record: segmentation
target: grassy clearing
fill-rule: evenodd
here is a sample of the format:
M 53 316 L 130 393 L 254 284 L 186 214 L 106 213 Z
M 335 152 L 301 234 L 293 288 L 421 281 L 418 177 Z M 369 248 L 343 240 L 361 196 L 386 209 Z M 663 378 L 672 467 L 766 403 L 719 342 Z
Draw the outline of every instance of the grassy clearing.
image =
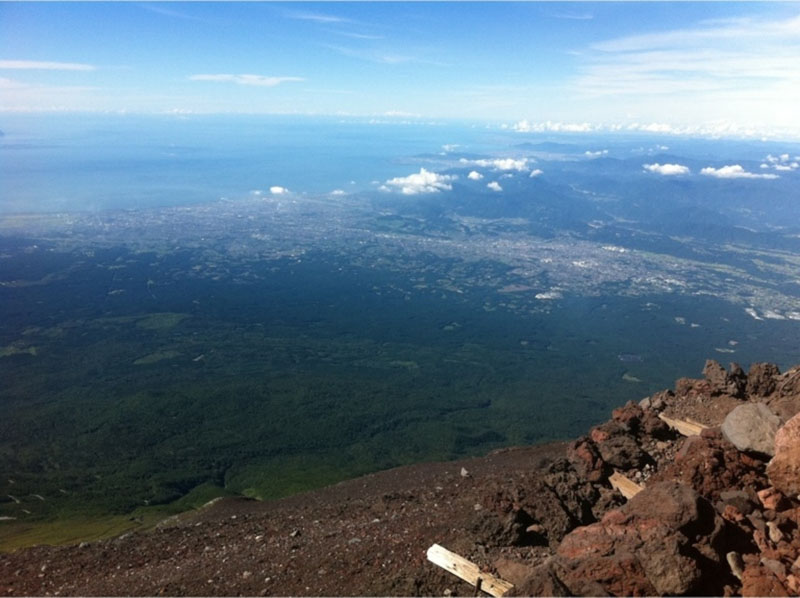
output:
M 157 523 L 164 515 L 151 512 L 145 516 L 133 518 L 129 515 L 123 515 L 86 518 L 72 518 L 54 521 L 24 522 L 8 521 L 0 523 L 0 552 L 9 552 L 36 545 L 71 545 L 86 541 L 91 541 L 118 536 L 128 531 L 149 527 Z

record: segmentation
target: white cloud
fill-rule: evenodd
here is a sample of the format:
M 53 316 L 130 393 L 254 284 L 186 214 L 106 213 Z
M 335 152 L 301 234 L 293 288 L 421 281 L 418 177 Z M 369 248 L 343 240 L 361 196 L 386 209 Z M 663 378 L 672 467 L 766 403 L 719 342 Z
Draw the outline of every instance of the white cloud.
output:
M 290 191 L 286 188 L 281 186 L 271 186 L 270 189 L 270 193 L 274 195 L 280 195 L 288 193 Z
M 250 74 L 196 74 L 189 76 L 189 80 L 196 81 L 225 82 L 230 82 L 241 85 L 271 87 L 273 87 L 285 82 L 298 82 L 306 80 L 300 77 L 279 77 Z
M 613 133 L 626 131 L 675 136 L 723 138 L 728 137 L 739 138 L 800 136 L 800 124 L 795 128 L 783 126 L 756 126 L 748 124 L 744 125 L 729 120 L 717 119 L 704 123 L 676 125 L 657 121 L 645 122 L 566 123 L 554 122 L 532 123 L 526 120 L 520 121 L 510 126 L 504 123 L 501 128 L 514 130 L 518 132 L 567 132 L 580 133 L 609 132 Z M 663 151 L 669 149 L 668 146 L 656 146 Z M 800 89 L 798 89 L 798 99 L 800 102 Z
M 405 177 L 397 177 L 387 180 L 382 189 L 387 191 L 391 188 L 398 190 L 402 193 L 408 195 L 423 193 L 432 193 L 452 189 L 451 181 L 455 180 L 458 177 L 454 175 L 444 175 L 429 171 L 422 167 L 419 173 L 411 174 Z
M 529 175 L 530 178 L 534 178 L 539 176 L 544 173 L 543 172 L 541 169 L 535 169 L 531 171 Z
M 447 153 L 453 152 L 454 151 L 460 147 L 460 145 L 458 144 L 445 144 L 443 145 L 442 146 L 442 150 Z
M 761 179 L 774 179 L 779 178 L 778 175 L 772 174 L 757 174 L 746 171 L 742 166 L 737 164 L 738 165 L 727 165 L 719 168 L 707 167 L 701 170 L 701 175 L 712 176 L 718 178 L 738 178 Z
M 421 116 L 420 114 L 399 110 L 388 110 L 383 113 L 382 116 L 396 118 L 420 118 Z
M 528 158 L 517 159 L 511 158 L 483 159 L 468 160 L 462 157 L 459 161 L 463 164 L 472 164 L 483 167 L 487 167 L 502 171 L 506 171 L 517 170 L 515 171 L 523 172 L 528 170 Z
M 331 195 L 336 196 L 341 196 L 346 195 L 346 192 L 344 190 L 340 189 L 336 189 L 331 192 Z
M 310 21 L 322 24 L 331 24 L 352 23 L 352 20 L 346 18 L 328 14 L 303 11 L 286 11 L 284 14 L 288 17 L 293 19 Z
M 88 64 L 59 62 L 43 61 L 15 60 L 0 60 L 0 69 L 27 70 L 51 70 L 74 71 L 95 71 L 97 67 Z
M 476 180 L 480 180 L 484 178 L 482 174 L 478 172 L 473 170 L 467 176 L 468 179 L 478 181 Z
M 502 192 L 503 190 L 500 184 L 496 181 L 492 181 L 487 184 L 487 188 L 488 188 L 493 191 L 498 192 Z
M 585 151 L 584 155 L 591 158 L 599 157 L 601 156 L 608 155 L 608 151 L 606 148 L 605 150 L 591 151 Z
M 651 164 L 644 164 L 643 168 L 649 172 L 667 176 L 674 175 L 680 175 L 689 174 L 690 170 L 687 166 L 676 164 L 664 164 L 655 163 Z
M 767 169 L 771 166 L 775 171 L 787 172 L 796 170 L 800 165 L 797 161 L 789 162 L 791 158 L 788 153 L 783 153 L 778 156 L 774 156 L 769 153 L 765 159 L 765 163 L 760 164 L 761 169 Z M 797 156 L 795 160 L 799 159 Z
M 548 121 L 537 123 L 532 123 L 527 120 L 522 120 L 512 125 L 512 129 L 518 132 L 524 133 L 533 132 L 589 132 L 594 130 L 598 127 L 589 123 L 568 123 Z
M 800 73 L 797 68 L 797 57 L 800 53 L 800 15 L 788 18 L 771 20 L 752 18 L 705 21 L 679 29 L 655 31 L 593 43 L 581 52 L 579 72 L 570 85 L 569 93 L 579 101 L 598 105 L 601 98 L 608 111 L 602 116 L 608 120 L 619 119 L 622 114 L 639 114 L 639 118 L 650 119 L 668 113 L 675 123 L 699 123 L 725 119 L 737 121 L 742 129 L 782 129 L 797 134 L 800 129 L 800 115 L 795 108 L 800 100 Z

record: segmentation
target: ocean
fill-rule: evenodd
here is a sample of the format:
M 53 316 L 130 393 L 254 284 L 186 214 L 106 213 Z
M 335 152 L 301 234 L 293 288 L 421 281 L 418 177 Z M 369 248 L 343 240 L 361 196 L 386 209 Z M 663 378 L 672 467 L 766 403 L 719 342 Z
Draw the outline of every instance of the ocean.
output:
M 296 192 L 319 194 L 340 190 L 349 193 L 373 189 L 388 178 L 407 175 L 423 166 L 435 165 L 444 145 L 479 151 L 495 144 L 498 132 L 457 123 L 410 123 L 402 121 L 274 116 L 171 116 L 50 114 L 42 115 L 5 115 L 0 120 L 0 201 L 0 213 L 130 209 L 203 203 L 224 197 L 237 200 L 251 192 L 277 186 Z

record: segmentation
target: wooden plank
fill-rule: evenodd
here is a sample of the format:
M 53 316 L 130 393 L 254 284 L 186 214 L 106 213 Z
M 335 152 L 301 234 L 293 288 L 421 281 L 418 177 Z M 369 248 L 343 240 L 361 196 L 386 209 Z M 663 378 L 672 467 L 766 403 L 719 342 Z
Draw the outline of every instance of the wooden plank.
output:
M 659 414 L 659 418 L 674 429 L 685 436 L 692 436 L 699 435 L 703 430 L 709 427 L 699 423 L 676 419 L 666 416 L 663 414 Z
M 614 488 L 618 490 L 626 499 L 630 499 L 644 489 L 644 487 L 635 482 L 618 472 L 614 472 L 609 478 L 609 481 Z
M 485 592 L 495 597 L 501 597 L 514 588 L 513 584 L 487 573 L 481 572 L 477 565 L 437 544 L 433 544 L 427 551 L 427 557 L 429 561 Z

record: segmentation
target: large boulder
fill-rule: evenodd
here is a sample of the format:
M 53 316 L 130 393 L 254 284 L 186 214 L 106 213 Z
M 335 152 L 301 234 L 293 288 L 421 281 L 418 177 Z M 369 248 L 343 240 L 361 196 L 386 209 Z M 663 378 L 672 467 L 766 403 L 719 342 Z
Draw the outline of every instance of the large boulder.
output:
M 774 447 L 775 435 L 781 424 L 780 418 L 776 415 L 763 403 L 749 403 L 735 407 L 726 417 L 721 427 L 724 437 L 740 450 L 765 454 L 770 456 L 774 454 Z
M 608 470 L 594 442 L 590 438 L 582 437 L 577 440 L 572 442 L 568 447 L 566 457 L 570 464 L 575 470 L 580 477 L 590 482 L 602 482 L 608 475 Z
M 780 376 L 780 378 L 777 383 L 777 391 L 780 395 L 785 396 L 797 395 L 800 394 L 800 366 L 796 366 Z
M 775 364 L 767 363 L 753 363 L 751 366 L 747 375 L 747 384 L 746 388 L 747 394 L 753 397 L 765 397 L 770 395 L 775 391 L 780 374 L 780 370 Z
M 590 437 L 595 444 L 604 462 L 617 469 L 626 470 L 640 467 L 649 461 L 649 456 L 638 444 L 636 434 L 640 421 L 636 420 L 623 422 L 612 420 L 593 428 L 590 433 Z
M 708 589 L 726 576 L 724 561 L 713 546 L 724 524 L 716 514 L 711 504 L 687 486 L 674 482 L 661 482 L 652 484 L 619 509 L 608 512 L 600 522 L 574 530 L 564 538 L 556 553 L 561 581 L 573 594 L 652 595 L 679 595 Z
M 657 473 L 652 476 L 651 481 L 677 480 L 693 489 L 703 496 L 712 501 L 720 500 L 722 492 L 735 489 L 754 491 L 761 486 L 763 461 L 741 452 L 723 437 L 719 429 L 712 428 L 703 431 L 702 435 L 687 437 L 683 442 L 673 461 L 661 467 Z
M 740 398 L 744 397 L 747 384 L 747 377 L 739 365 L 735 363 L 730 363 L 730 372 L 726 371 L 716 360 L 707 360 L 703 370 L 704 379 L 709 383 L 709 390 L 712 396 L 726 394 L 735 397 Z
M 578 475 L 565 459 L 559 459 L 553 463 L 544 475 L 532 475 L 516 484 L 495 484 L 482 501 L 486 511 L 477 518 L 472 533 L 480 538 L 482 543 L 502 545 L 503 540 L 509 544 L 529 545 L 546 543 L 553 547 L 557 546 L 563 537 L 574 528 L 595 521 L 592 508 L 598 497 L 597 490 Z
M 767 474 L 773 487 L 788 496 L 795 496 L 800 494 L 800 414 L 793 417 L 782 427 L 776 432 L 774 444 L 774 456 L 767 466 Z

